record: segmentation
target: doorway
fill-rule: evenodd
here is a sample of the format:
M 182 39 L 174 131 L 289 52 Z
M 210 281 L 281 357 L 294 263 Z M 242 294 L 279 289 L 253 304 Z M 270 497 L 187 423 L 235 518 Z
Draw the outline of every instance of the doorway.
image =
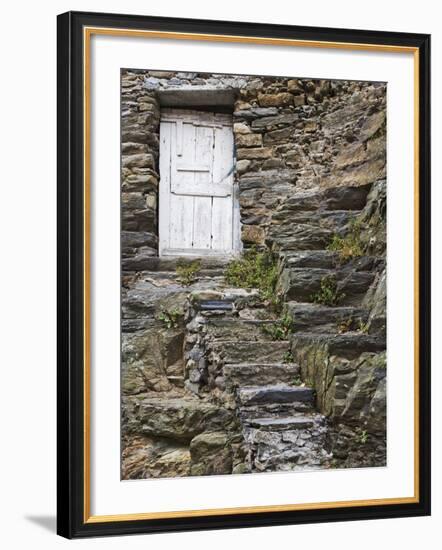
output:
M 159 255 L 187 255 L 196 256 L 211 255 L 230 256 L 240 249 L 239 225 L 239 208 L 234 183 L 235 162 L 232 118 L 230 114 L 183 109 L 163 109 L 161 114 L 160 129 L 160 182 L 159 205 Z

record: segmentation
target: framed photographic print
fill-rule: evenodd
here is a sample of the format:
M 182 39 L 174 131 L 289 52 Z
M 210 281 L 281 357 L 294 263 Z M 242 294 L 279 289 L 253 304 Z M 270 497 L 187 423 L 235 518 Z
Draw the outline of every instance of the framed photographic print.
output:
M 429 35 L 71 12 L 58 16 L 58 534 L 69 538 L 107 535 L 426 515 L 430 514 L 430 176 L 429 79 L 430 39 Z

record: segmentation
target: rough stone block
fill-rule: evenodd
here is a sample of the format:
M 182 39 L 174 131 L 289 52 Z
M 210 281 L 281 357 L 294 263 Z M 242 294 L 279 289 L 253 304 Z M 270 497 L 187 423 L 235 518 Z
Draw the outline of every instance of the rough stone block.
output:
M 233 126 L 233 132 L 236 134 L 246 134 L 251 133 L 251 129 L 250 128 L 247 124 L 243 123 L 234 123 Z
M 243 160 L 238 160 L 236 164 L 236 171 L 241 175 L 248 171 L 249 168 L 251 164 L 251 161 L 246 159 L 241 159 Z
M 258 99 L 259 104 L 263 107 L 279 107 L 291 105 L 293 102 L 293 97 L 291 93 L 285 92 L 274 94 L 259 94 Z
M 252 405 L 264 403 L 291 403 L 302 402 L 313 403 L 314 399 L 314 393 L 312 389 L 307 387 L 297 387 L 280 384 L 278 385 L 248 387 L 243 387 L 239 389 L 238 396 L 242 405 Z
M 265 231 L 263 227 L 252 225 L 243 225 L 241 229 L 241 235 L 242 241 L 246 243 L 259 244 L 263 244 L 265 239 Z
M 131 168 L 135 167 L 139 167 L 154 168 L 154 159 L 153 155 L 149 154 L 135 154 L 131 155 L 123 156 L 122 163 L 123 167 Z
M 252 147 L 254 148 L 242 149 L 237 149 L 237 156 L 238 160 L 245 159 L 264 159 L 268 158 L 272 156 L 272 149 L 268 147 Z
M 292 133 L 293 133 L 293 129 L 288 127 L 289 128 L 284 128 L 279 130 L 275 130 L 268 132 L 264 133 L 264 144 L 284 141 L 291 137 Z
M 304 92 L 304 88 L 301 81 L 297 79 L 289 79 L 287 82 L 287 90 L 293 94 L 303 94 Z
M 237 147 L 254 147 L 262 145 L 262 136 L 259 134 L 248 133 L 250 134 L 237 134 L 235 141 Z
M 271 129 L 278 126 L 288 126 L 292 124 L 299 119 L 298 114 L 294 113 L 290 113 L 286 114 L 282 114 L 274 116 L 267 116 L 253 120 L 252 125 L 252 129 L 260 129 L 269 128 Z
M 196 398 L 171 398 L 131 396 L 126 398 L 125 404 L 126 418 L 123 422 L 128 433 L 132 432 L 163 437 L 178 441 L 191 441 L 195 436 L 205 432 L 222 431 L 236 426 L 236 420 L 234 412 Z
M 229 443 L 229 438 L 227 432 L 210 432 L 200 434 L 194 437 L 190 444 L 191 465 L 190 472 L 191 475 L 211 475 L 230 474 L 232 470 L 232 450 Z
M 234 116 L 239 118 L 243 118 L 247 120 L 251 120 L 255 119 L 259 117 L 266 117 L 278 114 L 278 109 L 274 107 L 256 107 L 247 109 L 238 110 L 234 112 Z
M 298 95 L 293 97 L 293 102 L 296 108 L 297 107 L 298 107 L 305 104 L 305 96 L 303 95 Z
M 175 442 L 158 438 L 153 438 L 146 436 L 139 435 L 125 437 L 122 450 L 122 478 L 127 479 L 164 478 L 171 478 L 189 475 L 190 465 L 190 452 L 188 446 Z
M 327 277 L 333 277 L 337 283 L 337 292 L 340 297 L 339 301 L 339 305 L 349 305 L 360 302 L 370 286 L 374 279 L 376 273 L 370 272 L 361 272 L 341 270 L 330 270 L 311 268 L 309 269 L 285 269 L 282 274 L 280 281 L 280 287 L 287 300 L 291 300 L 311 302 L 314 294 L 320 291 L 322 281 Z

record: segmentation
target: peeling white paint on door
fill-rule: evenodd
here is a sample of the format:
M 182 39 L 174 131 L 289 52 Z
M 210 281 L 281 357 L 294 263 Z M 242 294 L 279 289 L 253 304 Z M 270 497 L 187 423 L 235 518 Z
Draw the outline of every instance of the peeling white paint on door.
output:
M 159 205 L 159 243 L 160 255 L 230 255 L 239 249 L 239 209 L 234 191 L 234 153 L 231 115 L 188 110 L 168 109 L 162 111 L 160 127 L 160 182 Z

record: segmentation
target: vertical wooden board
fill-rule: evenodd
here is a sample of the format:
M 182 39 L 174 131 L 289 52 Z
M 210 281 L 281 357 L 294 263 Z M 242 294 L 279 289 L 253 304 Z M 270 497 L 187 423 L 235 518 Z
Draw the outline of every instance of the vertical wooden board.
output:
M 182 158 L 181 160 L 187 164 L 194 164 L 195 160 L 196 138 L 196 128 L 193 124 L 188 122 L 183 122 L 183 129 Z
M 198 187 L 206 189 L 211 184 L 211 175 L 213 163 L 213 127 L 197 126 L 195 129 L 195 148 L 194 165 L 209 166 L 211 172 L 196 172 L 194 176 L 194 180 Z M 195 196 L 194 201 L 193 234 L 193 248 L 198 249 L 210 249 L 212 240 L 211 235 L 212 213 L 212 197 L 207 197 Z
M 193 248 L 198 249 L 211 249 L 211 241 L 212 205 L 212 197 L 200 197 L 196 196 L 194 199 L 193 228 Z
M 170 248 L 175 249 L 188 249 L 192 248 L 192 234 L 194 210 L 194 198 L 195 197 L 171 194 L 170 199 Z
M 169 217 L 170 207 L 170 194 L 171 160 L 170 156 L 171 150 L 171 134 L 174 127 L 174 123 L 168 122 L 161 122 L 160 127 L 160 146 L 159 169 L 160 174 L 159 189 L 159 203 L 158 207 L 159 219 L 159 250 L 160 254 L 165 250 L 170 247 L 170 221 Z
M 174 193 L 170 193 L 170 209 L 169 213 L 170 225 L 170 248 L 175 249 L 192 248 L 194 200 L 193 196 L 185 196 Z M 171 134 L 171 169 L 172 177 L 181 185 L 185 186 L 189 178 L 193 178 L 193 173 L 177 172 L 176 168 L 177 164 L 177 133 L 172 131 Z M 182 155 L 180 159 L 182 158 L 190 161 L 194 156 L 195 138 L 193 125 L 189 124 L 183 124 L 183 132 Z
M 182 134 L 181 155 L 178 155 L 177 150 L 178 128 L 172 137 L 172 172 L 173 184 L 172 188 L 176 194 L 181 190 L 184 190 L 195 183 L 195 174 L 191 171 L 181 171 L 177 170 L 178 165 L 194 165 L 195 161 L 195 152 L 196 142 L 195 128 L 192 123 L 184 122 L 181 129 L 180 134 Z
M 232 196 L 226 197 L 213 197 L 212 212 L 212 249 L 229 253 L 232 249 L 233 240 L 232 239 Z
M 233 227 L 232 223 L 233 217 L 233 169 L 233 135 L 231 126 L 221 126 L 223 127 L 214 129 L 215 140 L 213 170 L 213 187 L 221 184 L 230 186 L 232 189 L 232 194 L 225 197 L 213 197 L 212 212 L 212 249 L 221 251 L 230 252 L 233 246 Z
M 214 134 L 215 138 L 214 147 L 213 176 L 213 184 L 215 185 L 223 183 L 229 185 L 233 185 L 233 132 L 230 126 L 214 127 Z

